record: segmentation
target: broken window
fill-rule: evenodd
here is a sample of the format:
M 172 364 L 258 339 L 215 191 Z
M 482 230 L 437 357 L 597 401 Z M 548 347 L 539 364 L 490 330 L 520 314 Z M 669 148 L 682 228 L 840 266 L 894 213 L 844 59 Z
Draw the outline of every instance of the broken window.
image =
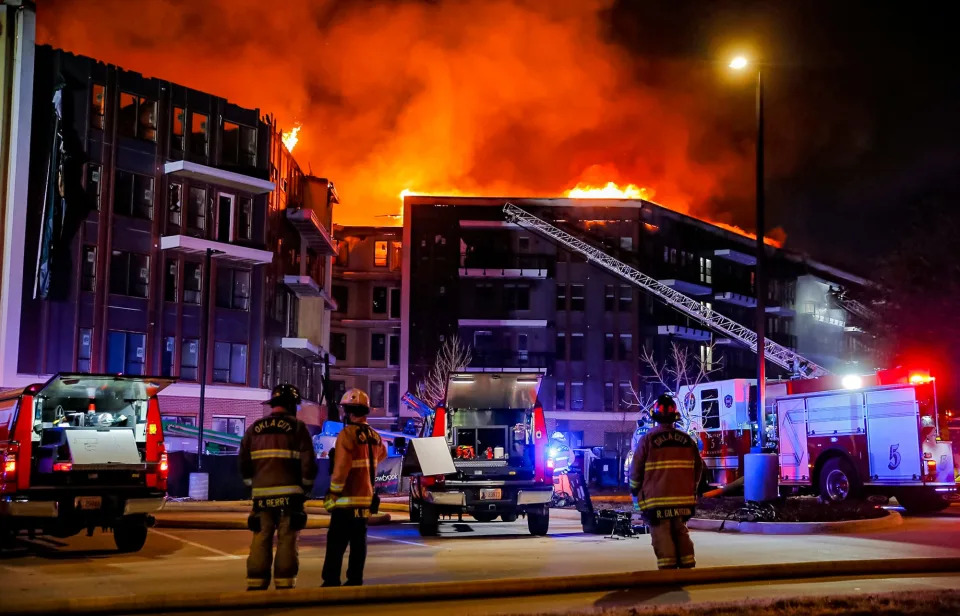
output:
M 181 226 L 182 196 L 182 185 L 179 183 L 170 183 L 168 190 L 168 201 L 169 223 L 177 227 Z
M 376 241 L 375 244 L 374 265 L 377 267 L 386 267 L 388 263 L 388 241 Z
M 189 192 L 188 212 L 187 223 L 188 231 L 198 232 L 202 234 L 205 228 L 206 200 L 206 193 L 205 189 L 196 187 L 190 187 Z
M 157 131 L 157 102 L 148 98 L 125 92 L 121 92 L 118 124 L 119 132 L 122 136 L 156 141 Z
M 206 114 L 191 113 L 191 129 L 189 145 L 190 152 L 198 156 L 206 157 L 208 153 L 208 118 Z
M 105 86 L 101 84 L 93 83 L 91 91 L 90 127 L 91 128 L 103 130 L 104 126 L 105 100 Z
M 253 204 L 253 199 L 242 197 L 239 199 L 238 214 L 238 218 L 237 239 L 249 241 L 252 240 Z
M 184 148 L 184 132 L 185 110 L 183 107 L 173 107 L 172 137 L 171 146 L 173 150 L 182 152 Z

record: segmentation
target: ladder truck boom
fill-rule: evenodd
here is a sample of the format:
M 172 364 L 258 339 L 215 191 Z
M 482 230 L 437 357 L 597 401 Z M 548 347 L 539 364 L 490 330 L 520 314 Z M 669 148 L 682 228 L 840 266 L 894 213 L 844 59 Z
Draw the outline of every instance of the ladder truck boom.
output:
M 756 353 L 758 338 L 756 332 L 711 309 L 704 306 L 699 302 L 675 290 L 563 230 L 507 201 L 503 209 L 505 215 L 509 220 L 527 228 L 587 258 L 588 262 L 592 262 L 653 295 L 668 305 L 708 327 L 740 343 Z M 825 368 L 787 348 L 769 339 L 764 339 L 764 356 L 773 363 L 802 377 L 813 378 L 829 374 Z
M 844 290 L 837 288 L 831 288 L 829 294 L 830 296 L 837 304 L 848 312 L 868 322 L 876 321 L 879 318 L 876 312 L 861 302 L 848 296 Z

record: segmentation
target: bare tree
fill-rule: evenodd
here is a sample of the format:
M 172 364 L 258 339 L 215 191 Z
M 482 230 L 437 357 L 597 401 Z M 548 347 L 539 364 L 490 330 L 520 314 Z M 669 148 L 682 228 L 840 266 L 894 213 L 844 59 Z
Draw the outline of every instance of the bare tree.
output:
M 459 336 L 453 335 L 444 341 L 431 368 L 424 378 L 418 382 L 417 387 L 418 396 L 431 406 L 435 407 L 446 399 L 447 387 L 450 375 L 464 369 L 472 360 L 472 350 L 460 340 Z

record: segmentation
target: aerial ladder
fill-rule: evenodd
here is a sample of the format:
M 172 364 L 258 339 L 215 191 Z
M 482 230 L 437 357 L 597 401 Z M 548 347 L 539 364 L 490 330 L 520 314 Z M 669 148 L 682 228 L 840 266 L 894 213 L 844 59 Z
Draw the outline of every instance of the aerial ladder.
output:
M 830 298 L 837 304 L 849 313 L 854 315 L 866 322 L 876 321 L 878 317 L 877 313 L 859 301 L 852 298 L 847 295 L 845 290 L 835 287 L 831 287 L 828 293 Z
M 503 209 L 507 219 L 561 245 L 569 250 L 584 256 L 587 260 L 639 287 L 680 312 L 719 333 L 740 343 L 756 353 L 758 338 L 756 332 L 709 308 L 697 301 L 675 290 L 563 230 L 507 201 Z M 826 369 L 792 350 L 765 337 L 764 350 L 766 359 L 802 378 L 815 378 L 829 373 Z

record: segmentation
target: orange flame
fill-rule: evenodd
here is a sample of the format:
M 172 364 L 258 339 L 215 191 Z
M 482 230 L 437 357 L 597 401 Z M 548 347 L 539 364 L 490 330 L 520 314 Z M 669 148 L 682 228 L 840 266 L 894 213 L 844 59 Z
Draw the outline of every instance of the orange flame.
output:
M 302 126 L 298 124 L 290 131 L 282 133 L 282 141 L 289 152 L 292 152 L 299 140 L 298 135 Z
M 642 199 L 647 200 L 653 198 L 653 191 L 637 186 L 633 184 L 629 184 L 621 188 L 615 183 L 611 181 L 602 187 L 593 186 L 586 184 L 577 184 L 575 188 L 571 189 L 566 192 L 566 196 L 572 198 L 602 198 L 625 199 Z

